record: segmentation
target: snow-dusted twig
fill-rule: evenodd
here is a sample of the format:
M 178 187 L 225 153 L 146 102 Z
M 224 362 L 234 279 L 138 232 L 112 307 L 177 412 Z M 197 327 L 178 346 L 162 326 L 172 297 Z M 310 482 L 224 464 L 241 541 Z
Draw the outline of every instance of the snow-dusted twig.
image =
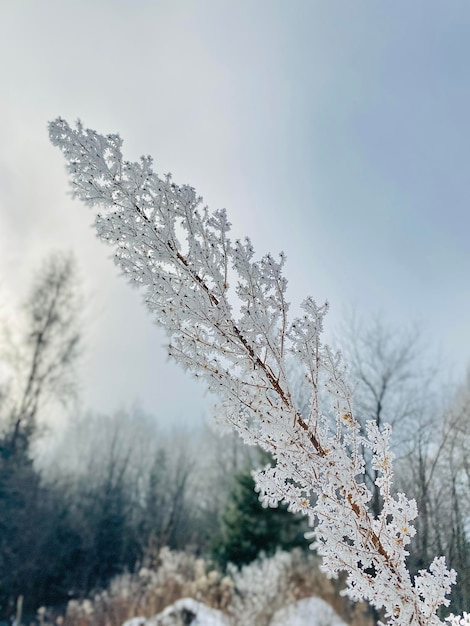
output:
M 429 569 L 411 580 L 406 564 L 406 548 L 414 531 L 412 521 L 417 515 L 415 502 L 391 491 L 393 457 L 389 449 L 390 428 L 379 430 L 372 421 L 363 434 L 354 416 L 352 391 L 346 382 L 340 356 L 321 343 L 321 331 L 328 305 L 318 306 L 311 297 L 304 300 L 302 317 L 289 322 L 283 254 L 276 260 L 270 254 L 256 261 L 250 240 L 232 242 L 229 238 L 230 225 L 224 210 L 209 213 L 191 187 L 174 185 L 169 176 L 162 178 L 153 172 L 150 156 L 135 164 L 123 160 L 119 135 L 103 136 L 78 124 L 74 130 L 61 118 L 50 124 L 50 138 L 64 153 L 72 179 L 74 195 L 89 205 L 102 208 L 94 220 L 99 237 L 115 247 L 115 260 L 130 280 L 146 289 L 146 303 L 158 323 L 165 328 L 170 338 L 169 354 L 204 383 L 221 400 L 216 410 L 220 420 L 234 428 L 248 444 L 258 444 L 272 454 L 277 464 L 256 474 L 262 499 L 270 506 L 284 500 L 292 511 L 302 511 L 314 525 L 315 546 L 323 558 L 323 569 L 332 577 L 344 569 L 348 575 L 348 595 L 355 599 L 366 599 L 378 609 L 384 608 L 388 624 L 428 626 L 441 623 L 435 614 L 455 580 L 455 573 L 446 569 L 443 558 L 436 558 Z M 372 495 L 361 480 L 365 463 L 359 452 L 364 446 L 371 450 L 383 502 L 381 514 L 375 519 L 368 506 Z M 307 412 L 297 405 L 286 370 L 293 355 L 303 372 L 310 400 Z M 326 409 L 320 401 L 326 392 L 331 404 Z

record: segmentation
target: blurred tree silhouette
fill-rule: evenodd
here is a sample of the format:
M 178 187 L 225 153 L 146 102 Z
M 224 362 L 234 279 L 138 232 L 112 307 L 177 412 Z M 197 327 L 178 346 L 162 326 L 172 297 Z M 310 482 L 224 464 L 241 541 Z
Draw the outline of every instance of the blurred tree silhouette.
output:
M 65 582 L 68 578 L 64 570 L 68 560 L 67 551 L 76 549 L 76 542 L 66 522 L 67 514 L 58 496 L 42 484 L 40 475 L 33 463 L 32 449 L 38 430 L 38 414 L 52 398 L 65 402 L 72 396 L 75 380 L 74 366 L 78 353 L 80 337 L 78 329 L 78 283 L 73 259 L 70 255 L 56 254 L 46 259 L 37 276 L 24 307 L 25 324 L 21 338 L 14 351 L 15 356 L 6 365 L 10 374 L 3 386 L 0 419 L 0 617 L 7 618 L 12 614 L 18 595 L 24 595 L 26 611 L 34 607 L 38 598 L 56 599 L 59 581 Z M 62 561 L 57 561 L 58 552 Z
M 240 565 L 247 564 L 254 560 L 261 553 L 272 555 L 279 548 L 289 550 L 295 547 L 308 547 L 307 542 L 303 536 L 307 529 L 306 519 L 302 516 L 294 515 L 287 511 L 287 506 L 281 504 L 276 508 L 264 508 L 259 500 L 258 494 L 255 490 L 255 485 L 250 468 L 235 474 L 233 478 L 233 485 L 229 493 L 226 505 L 221 515 L 220 529 L 213 541 L 212 548 L 212 556 L 223 568 L 229 563 Z M 262 453 L 263 460 L 269 461 L 269 457 L 266 453 Z

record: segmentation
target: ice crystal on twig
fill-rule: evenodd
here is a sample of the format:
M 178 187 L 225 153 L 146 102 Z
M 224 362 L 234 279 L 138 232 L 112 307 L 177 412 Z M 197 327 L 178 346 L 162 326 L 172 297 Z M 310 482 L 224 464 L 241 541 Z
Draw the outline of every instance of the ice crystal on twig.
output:
M 302 511 L 314 524 L 315 547 L 323 558 L 323 568 L 331 577 L 343 570 L 348 574 L 348 594 L 355 599 L 365 599 L 386 614 L 389 624 L 429 626 L 440 623 L 435 611 L 445 600 L 456 574 L 447 570 L 443 559 L 436 559 L 428 572 L 422 572 L 412 581 L 406 565 L 407 545 L 414 531 L 412 521 L 416 516 L 416 505 L 402 494 L 392 495 L 392 455 L 389 450 L 390 427 L 380 430 L 371 422 L 363 434 L 354 415 L 353 394 L 345 379 L 341 357 L 321 342 L 323 320 L 328 308 L 307 297 L 301 317 L 289 322 L 283 254 L 277 260 L 268 254 L 257 261 L 250 240 L 232 242 L 229 236 L 230 226 L 225 211 L 208 212 L 191 187 L 174 185 L 170 176 L 160 177 L 153 171 L 150 156 L 134 164 L 122 159 L 122 142 L 118 135 L 103 136 L 78 124 L 74 130 L 61 118 L 50 124 L 50 138 L 66 157 L 74 195 L 92 207 L 101 207 L 94 220 L 100 238 L 115 247 L 115 261 L 130 281 L 145 288 L 147 306 L 170 338 L 169 353 L 181 365 L 203 381 L 220 400 L 216 412 L 220 420 L 234 428 L 248 444 L 258 444 L 273 455 L 275 466 L 256 473 L 261 498 L 269 505 L 285 501 L 292 511 Z M 364 464 L 360 451 L 364 445 L 372 451 L 374 468 L 380 472 L 377 481 L 383 501 L 383 512 L 375 519 L 368 506 L 371 496 L 362 479 Z M 296 357 L 310 401 L 307 412 L 298 406 L 288 377 L 288 360 Z M 331 405 L 326 411 L 320 399 L 326 394 Z

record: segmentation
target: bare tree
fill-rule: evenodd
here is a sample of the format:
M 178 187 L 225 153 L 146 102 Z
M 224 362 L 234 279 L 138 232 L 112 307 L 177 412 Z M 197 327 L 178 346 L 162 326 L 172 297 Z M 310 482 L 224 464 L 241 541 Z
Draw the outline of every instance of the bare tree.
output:
M 408 454 L 402 458 L 398 470 L 398 485 L 416 498 L 420 512 L 417 522 L 417 533 L 411 545 L 410 569 L 417 571 L 431 561 L 433 550 L 438 550 L 445 555 L 458 574 L 457 583 L 453 589 L 451 598 L 453 610 L 459 612 L 467 609 L 470 595 L 470 548 L 468 520 L 470 516 L 470 477 L 468 471 L 468 461 L 470 450 L 469 426 L 470 422 L 470 385 L 468 380 L 466 385 L 462 385 L 446 407 L 416 425 L 414 436 Z
M 58 548 L 65 554 L 68 542 L 62 504 L 42 482 L 40 473 L 33 462 L 31 445 L 37 430 L 39 413 L 53 397 L 63 402 L 70 397 L 75 385 L 74 365 L 78 354 L 79 342 L 77 280 L 73 261 L 70 256 L 57 254 L 50 257 L 40 269 L 24 307 L 24 317 L 16 349 L 6 360 L 5 367 L 9 374 L 4 384 L 1 407 L 0 460 L 0 491 L 2 504 L 0 514 L 0 618 L 6 617 L 20 595 L 24 595 L 26 610 L 31 610 L 39 598 L 46 597 L 51 587 L 57 584 L 55 577 L 64 575 L 57 558 Z M 45 559 L 49 548 L 56 559 L 49 557 Z M 55 566 L 55 571 L 48 567 L 52 562 Z
M 343 331 L 342 340 L 343 351 L 348 362 L 351 377 L 356 386 L 354 398 L 358 419 L 364 429 L 366 421 L 373 420 L 380 430 L 386 422 L 393 427 L 394 432 L 393 451 L 400 455 L 406 454 L 415 439 L 415 434 L 424 419 L 427 424 L 432 413 L 430 409 L 433 401 L 430 386 L 432 379 L 432 371 L 425 362 L 424 350 L 419 333 L 415 328 L 400 330 L 389 327 L 379 317 L 367 325 L 352 318 Z M 373 494 L 372 507 L 374 514 L 378 516 L 381 508 L 380 491 L 376 483 L 379 473 L 368 461 L 365 471 L 365 480 Z M 367 450 L 363 450 L 367 461 Z
M 10 364 L 10 383 L 4 392 L 6 396 L 3 415 L 4 425 L 10 433 L 10 445 L 15 446 L 23 432 L 28 438 L 35 429 L 39 409 L 52 399 L 66 402 L 76 391 L 76 379 L 75 364 L 79 354 L 80 340 L 79 318 L 80 302 L 78 282 L 74 259 L 70 254 L 56 253 L 47 258 L 38 272 L 34 284 L 24 305 L 24 333 L 17 349 L 18 360 Z

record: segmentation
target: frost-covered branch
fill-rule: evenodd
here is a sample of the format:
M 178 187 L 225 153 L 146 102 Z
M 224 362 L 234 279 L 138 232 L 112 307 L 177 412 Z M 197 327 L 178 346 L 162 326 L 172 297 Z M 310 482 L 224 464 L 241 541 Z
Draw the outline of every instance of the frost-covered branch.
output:
M 277 465 L 257 473 L 256 478 L 262 499 L 270 506 L 284 500 L 292 512 L 302 511 L 315 526 L 314 545 L 323 558 L 323 569 L 332 577 L 344 569 L 348 575 L 348 594 L 354 599 L 366 599 L 378 609 L 384 608 L 389 624 L 422 626 L 441 623 L 436 614 L 455 579 L 455 573 L 446 569 L 444 558 L 437 558 L 412 581 L 406 565 L 407 547 L 414 532 L 412 521 L 417 515 L 415 502 L 402 494 L 392 495 L 392 455 L 389 449 L 390 427 L 379 430 L 372 420 L 363 434 L 354 415 L 352 391 L 346 381 L 340 356 L 321 343 L 322 324 L 328 305 L 319 306 L 309 297 L 303 302 L 303 315 L 289 323 L 282 253 L 278 260 L 268 255 L 256 261 L 250 239 L 232 242 L 229 237 L 230 225 L 224 210 L 209 213 L 191 187 L 173 185 L 170 176 L 161 178 L 153 172 L 151 157 L 143 157 L 139 163 L 124 162 L 121 151 L 122 141 L 118 135 L 103 136 L 78 124 L 74 130 L 63 119 L 50 123 L 50 140 L 64 152 L 75 196 L 91 206 L 101 207 L 94 220 L 99 237 L 115 247 L 115 260 L 130 280 L 146 289 L 146 302 L 156 321 L 164 327 L 170 339 L 169 353 L 176 361 L 203 381 L 220 400 L 215 413 L 224 424 L 234 428 L 248 444 L 258 444 L 273 455 Z M 359 452 L 364 445 L 371 451 L 383 502 L 382 512 L 375 518 L 368 505 L 372 495 L 363 483 L 364 461 Z M 302 370 L 310 399 L 307 411 L 299 409 L 287 373 L 289 360 L 295 357 Z M 325 393 L 331 406 L 323 406 Z

